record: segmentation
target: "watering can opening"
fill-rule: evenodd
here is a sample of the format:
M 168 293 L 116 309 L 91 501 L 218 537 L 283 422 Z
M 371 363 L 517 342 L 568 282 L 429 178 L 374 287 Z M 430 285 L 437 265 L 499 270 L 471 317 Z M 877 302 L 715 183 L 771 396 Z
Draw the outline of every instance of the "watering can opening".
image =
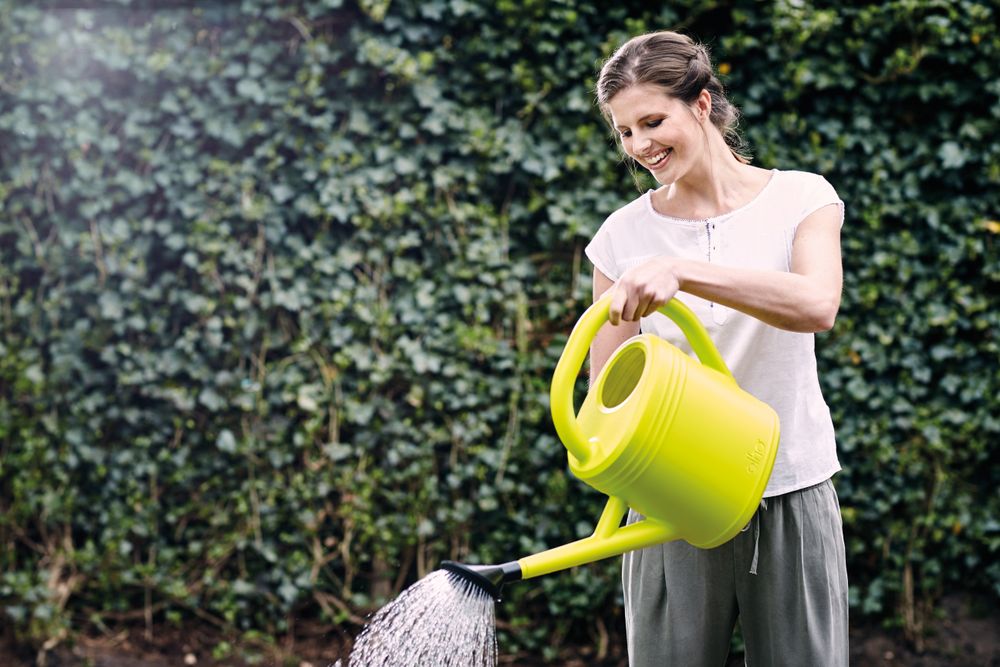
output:
M 608 369 L 604 381 L 601 385 L 601 404 L 607 410 L 611 410 L 623 404 L 632 394 L 641 379 L 646 367 L 647 357 L 645 348 L 640 341 L 636 341 L 625 348 L 614 357 L 612 366 Z

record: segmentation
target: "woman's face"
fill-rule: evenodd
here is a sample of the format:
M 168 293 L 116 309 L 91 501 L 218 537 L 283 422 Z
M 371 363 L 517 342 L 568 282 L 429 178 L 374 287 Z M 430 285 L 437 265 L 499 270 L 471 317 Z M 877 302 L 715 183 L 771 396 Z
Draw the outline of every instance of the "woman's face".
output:
M 619 92 L 608 103 L 613 125 L 619 133 L 624 151 L 649 171 L 660 184 L 670 184 L 681 178 L 706 150 L 705 135 L 696 115 L 701 111 L 697 102 L 693 107 L 665 94 L 659 87 L 647 84 L 636 84 Z

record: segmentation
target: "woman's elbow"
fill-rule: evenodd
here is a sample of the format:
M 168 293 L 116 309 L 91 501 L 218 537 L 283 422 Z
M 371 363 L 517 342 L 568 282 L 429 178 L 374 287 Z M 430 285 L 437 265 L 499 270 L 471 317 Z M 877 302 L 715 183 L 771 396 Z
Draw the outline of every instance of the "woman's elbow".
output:
M 831 330 L 835 324 L 840 304 L 840 295 L 818 298 L 810 304 L 807 327 L 809 332 L 814 333 L 818 333 Z

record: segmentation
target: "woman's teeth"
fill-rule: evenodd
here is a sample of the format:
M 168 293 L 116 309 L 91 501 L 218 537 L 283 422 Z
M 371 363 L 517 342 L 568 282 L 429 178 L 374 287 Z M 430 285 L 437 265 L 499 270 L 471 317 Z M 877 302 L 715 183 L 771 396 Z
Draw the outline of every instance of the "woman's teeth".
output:
M 668 156 L 672 149 L 668 149 L 650 157 L 646 161 L 651 165 L 656 165 L 661 161 Z

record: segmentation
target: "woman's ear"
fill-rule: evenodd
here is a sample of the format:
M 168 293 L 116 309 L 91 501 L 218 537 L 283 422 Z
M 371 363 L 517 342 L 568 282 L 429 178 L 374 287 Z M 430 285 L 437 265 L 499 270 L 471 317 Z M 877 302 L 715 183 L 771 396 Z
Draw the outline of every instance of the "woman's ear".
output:
M 710 92 L 706 89 L 703 88 L 695 102 L 696 116 L 699 122 L 704 123 L 710 119 L 712 108 L 712 101 Z

